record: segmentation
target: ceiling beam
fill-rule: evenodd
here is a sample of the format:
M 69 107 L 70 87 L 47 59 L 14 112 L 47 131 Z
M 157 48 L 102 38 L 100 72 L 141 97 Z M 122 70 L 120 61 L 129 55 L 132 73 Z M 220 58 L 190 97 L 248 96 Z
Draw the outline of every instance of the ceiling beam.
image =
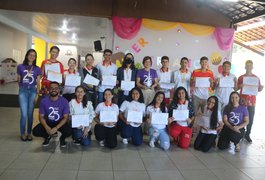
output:
M 244 44 L 238 41 L 234 41 L 234 43 L 235 43 L 253 52 L 262 56 L 264 56 L 264 53 L 263 53 L 252 48 L 251 47 Z

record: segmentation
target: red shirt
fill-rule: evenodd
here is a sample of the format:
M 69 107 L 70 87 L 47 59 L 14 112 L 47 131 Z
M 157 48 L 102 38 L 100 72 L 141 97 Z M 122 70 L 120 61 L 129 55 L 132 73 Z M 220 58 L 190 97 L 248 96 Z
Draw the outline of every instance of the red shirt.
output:
M 212 71 L 207 69 L 206 72 L 202 72 L 202 70 L 201 69 L 197 69 L 193 71 L 191 75 L 192 78 L 197 77 L 209 77 L 213 79 L 214 79 L 214 75 Z
M 256 96 L 254 95 L 248 95 L 242 94 L 242 87 L 240 90 L 240 98 L 243 99 L 246 106 L 255 106 L 256 104 Z M 257 77 L 259 80 L 259 92 L 261 88 L 260 80 L 256 75 L 252 74 L 253 75 L 249 75 L 243 74 L 245 75 L 241 75 L 238 79 L 238 86 L 243 84 L 243 78 L 246 77 Z

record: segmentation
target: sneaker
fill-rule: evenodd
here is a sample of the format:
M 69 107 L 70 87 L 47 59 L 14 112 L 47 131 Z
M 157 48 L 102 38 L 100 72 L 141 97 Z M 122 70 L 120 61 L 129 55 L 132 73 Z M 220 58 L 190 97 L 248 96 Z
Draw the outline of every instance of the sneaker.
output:
M 23 134 L 23 135 L 20 136 L 21 141 L 27 141 L 27 136 Z
M 46 138 L 42 144 L 42 146 L 46 147 L 49 146 L 51 137 L 49 136 L 50 137 Z
M 128 144 L 128 139 L 124 138 L 122 140 L 123 145 L 124 144 Z
M 104 147 L 104 141 L 102 140 L 103 141 L 99 141 L 99 145 L 102 147 Z
M 62 147 L 66 147 L 66 143 L 65 139 L 61 138 L 60 139 L 60 146 Z
M 252 143 L 252 139 L 248 136 L 245 136 L 245 139 L 248 141 L 246 142 Z
M 235 152 L 240 152 L 240 147 L 239 143 L 235 145 Z
M 53 134 L 52 137 L 57 137 L 58 136 L 58 132 L 57 132 Z
M 150 141 L 149 144 L 150 147 L 154 148 L 155 146 L 155 142 L 154 141 Z
M 74 141 L 74 145 L 80 146 L 79 145 L 81 144 L 80 140 L 76 140 Z

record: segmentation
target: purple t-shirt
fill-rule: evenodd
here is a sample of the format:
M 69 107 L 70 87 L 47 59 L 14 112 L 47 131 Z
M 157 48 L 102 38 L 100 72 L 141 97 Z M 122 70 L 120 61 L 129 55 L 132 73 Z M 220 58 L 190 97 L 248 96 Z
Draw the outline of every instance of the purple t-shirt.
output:
M 224 113 L 225 116 L 226 114 L 228 118 L 228 122 L 232 125 L 234 126 L 239 125 L 243 123 L 243 120 L 245 116 L 249 116 L 249 114 L 246 106 L 240 105 L 240 106 L 233 108 L 231 112 L 229 114 L 226 110 L 225 108 Z
M 158 78 L 156 70 L 152 69 L 149 70 L 151 71 L 147 71 L 144 69 L 142 69 L 138 71 L 137 74 L 137 78 L 140 78 L 140 83 L 148 87 L 150 87 L 154 84 L 155 80 L 155 78 Z
M 47 121 L 54 122 L 60 121 L 63 117 L 63 115 L 71 113 L 70 112 L 69 108 L 69 104 L 68 102 L 64 97 L 60 96 L 58 98 L 56 101 L 52 101 L 49 96 L 48 96 L 41 100 L 39 110 L 39 114 L 45 115 L 45 118 Z
M 37 66 L 26 65 L 20 64 L 17 68 L 17 74 L 20 75 L 21 79 L 20 83 L 19 81 L 19 85 L 20 87 L 27 86 L 33 87 L 37 84 L 36 80 L 38 75 L 39 77 L 42 73 L 41 74 L 41 69 Z

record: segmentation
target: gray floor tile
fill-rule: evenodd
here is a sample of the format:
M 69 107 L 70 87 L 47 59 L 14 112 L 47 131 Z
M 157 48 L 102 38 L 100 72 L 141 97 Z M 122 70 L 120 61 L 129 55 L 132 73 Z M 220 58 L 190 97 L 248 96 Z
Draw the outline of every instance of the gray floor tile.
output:
M 177 169 L 170 159 L 167 157 L 142 157 L 144 164 L 147 170 L 175 170 Z
M 150 179 L 146 171 L 114 171 L 114 179 L 117 180 L 148 180 Z
M 39 180 L 72 180 L 76 179 L 77 175 L 77 171 L 69 170 L 43 170 L 40 175 L 38 179 Z
M 14 160 L 18 158 L 21 153 L 14 153 L 4 152 L 0 152 L 0 158 L 1 156 L 0 161 L 0 169 L 4 169 L 8 167 Z
M 184 176 L 185 180 L 215 180 L 219 179 L 209 170 L 207 169 L 203 169 L 201 170 L 180 170 L 181 174 Z
M 151 180 L 163 180 L 161 179 L 170 180 L 184 180 L 184 178 L 178 170 L 170 171 L 167 170 L 163 171 L 158 170 L 156 171 L 148 171 L 149 174 L 151 178 Z
M 33 180 L 37 179 L 38 175 L 39 175 L 41 170 L 6 170 L 0 177 L 0 179 L 7 180 Z
M 237 169 L 232 168 L 230 169 L 213 169 L 212 172 L 221 180 L 250 180 L 252 179 L 241 171 Z
M 82 157 L 79 170 L 83 170 L 90 171 L 94 170 L 101 171 L 112 171 L 112 161 L 110 157 L 106 158 L 107 157 L 93 157 L 89 156 L 87 157 Z
M 111 171 L 79 171 L 78 173 L 77 180 L 89 180 L 87 179 L 96 180 L 113 180 L 113 172 Z
M 113 170 L 134 170 L 132 171 L 137 170 L 145 170 L 144 165 L 140 157 L 136 157 L 134 158 L 123 156 L 125 157 L 117 157 L 112 159 L 113 163 Z
M 241 168 L 240 170 L 242 171 L 247 175 L 253 179 L 258 180 L 264 180 L 265 174 L 265 168 Z
M 78 170 L 81 159 L 81 155 L 79 153 L 78 155 L 74 154 L 53 154 L 50 158 L 45 167 L 45 170 Z

